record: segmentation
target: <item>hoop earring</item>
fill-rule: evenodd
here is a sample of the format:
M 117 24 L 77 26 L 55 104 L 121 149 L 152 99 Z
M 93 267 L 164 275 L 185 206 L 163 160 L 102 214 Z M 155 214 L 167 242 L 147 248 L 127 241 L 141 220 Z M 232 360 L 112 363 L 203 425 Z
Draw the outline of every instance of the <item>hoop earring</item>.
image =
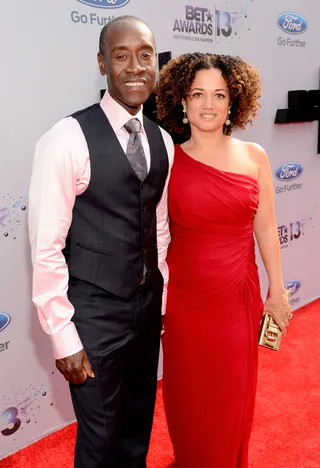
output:
M 187 117 L 186 110 L 187 109 L 183 109 L 184 117 L 182 121 L 184 125 L 188 124 L 189 121 Z
M 230 126 L 231 124 L 231 120 L 229 118 L 229 116 L 225 123 L 226 126 Z M 228 115 L 230 115 L 231 111 L 229 108 Z

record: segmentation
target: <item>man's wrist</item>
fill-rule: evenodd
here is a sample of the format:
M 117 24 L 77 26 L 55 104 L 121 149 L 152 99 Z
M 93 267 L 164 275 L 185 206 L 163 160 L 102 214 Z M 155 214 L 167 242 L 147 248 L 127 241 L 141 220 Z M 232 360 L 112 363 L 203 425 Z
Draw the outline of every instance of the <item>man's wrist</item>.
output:
M 70 322 L 61 330 L 51 335 L 50 336 L 53 348 L 53 351 L 55 359 L 62 359 L 70 356 L 77 353 L 83 349 L 83 345 L 80 338 L 75 326 L 73 322 Z

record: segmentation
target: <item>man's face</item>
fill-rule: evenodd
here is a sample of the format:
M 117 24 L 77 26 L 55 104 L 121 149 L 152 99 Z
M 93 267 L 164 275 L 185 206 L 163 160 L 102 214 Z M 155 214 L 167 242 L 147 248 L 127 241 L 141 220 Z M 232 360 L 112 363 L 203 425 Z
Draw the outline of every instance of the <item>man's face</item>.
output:
M 98 59 L 101 75 L 107 75 L 108 89 L 111 96 L 130 113 L 134 115 L 138 112 L 141 106 L 149 97 L 154 87 L 156 74 L 156 55 L 154 37 L 149 28 L 141 22 L 134 20 L 124 20 L 113 24 L 107 33 L 104 58 L 99 52 Z

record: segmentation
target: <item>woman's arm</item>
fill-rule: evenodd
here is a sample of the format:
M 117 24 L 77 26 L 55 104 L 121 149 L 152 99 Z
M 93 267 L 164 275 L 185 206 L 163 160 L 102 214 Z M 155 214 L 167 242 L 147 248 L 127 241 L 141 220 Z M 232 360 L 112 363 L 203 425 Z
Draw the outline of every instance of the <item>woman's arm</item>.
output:
M 249 144 L 249 150 L 253 161 L 257 164 L 259 171 L 258 179 L 260 188 L 258 209 L 254 221 L 254 231 L 258 244 L 261 256 L 268 276 L 269 284 L 269 296 L 266 301 L 264 313 L 268 313 L 273 316 L 284 333 L 289 323 L 287 318 L 290 314 L 290 307 L 286 297 L 283 282 L 280 245 L 278 236 L 275 212 L 274 193 L 272 178 L 272 173 L 266 152 L 259 145 L 253 144 Z

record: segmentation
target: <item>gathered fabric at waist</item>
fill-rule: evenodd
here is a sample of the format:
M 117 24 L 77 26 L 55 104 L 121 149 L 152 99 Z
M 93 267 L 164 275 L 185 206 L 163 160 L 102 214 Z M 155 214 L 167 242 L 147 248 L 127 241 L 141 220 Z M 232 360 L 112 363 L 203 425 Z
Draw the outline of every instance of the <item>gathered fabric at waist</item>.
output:
M 228 237 L 225 232 L 196 232 L 172 230 L 172 236 L 167 259 L 171 286 L 176 290 L 196 289 L 199 293 L 210 290 L 215 295 L 234 287 L 239 284 L 243 290 L 243 294 L 247 294 L 248 287 L 253 282 L 258 283 L 258 270 L 255 259 L 255 244 L 252 230 L 241 231 Z

